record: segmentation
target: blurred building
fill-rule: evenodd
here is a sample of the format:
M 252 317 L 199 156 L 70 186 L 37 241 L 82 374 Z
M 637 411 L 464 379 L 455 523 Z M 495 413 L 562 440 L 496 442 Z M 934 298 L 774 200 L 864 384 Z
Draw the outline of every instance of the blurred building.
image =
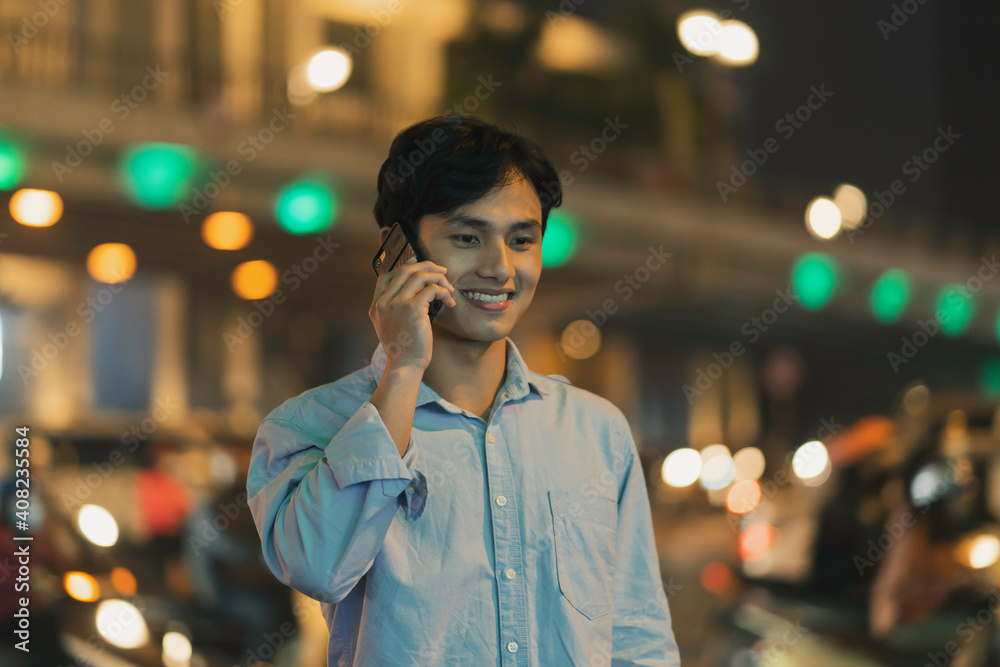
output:
M 541 142 L 563 174 L 567 261 L 548 267 L 534 307 L 517 332 L 533 366 L 605 394 L 640 422 L 639 436 L 664 453 L 679 445 L 755 441 L 777 428 L 784 448 L 828 414 L 862 415 L 918 378 L 981 390 L 993 388 L 986 353 L 995 347 L 998 288 L 987 262 L 997 237 L 915 215 L 906 198 L 944 180 L 933 174 L 889 205 L 883 197 L 898 172 L 862 184 L 864 220 L 824 241 L 802 224 L 807 204 L 853 176 L 831 173 L 822 156 L 802 157 L 813 133 L 830 145 L 856 97 L 840 85 L 827 105 L 821 75 L 779 82 L 791 103 L 773 116 L 762 96 L 776 84 L 758 71 L 792 73 L 795 57 L 764 38 L 781 21 L 735 3 L 727 14 L 761 26 L 764 60 L 744 69 L 694 55 L 681 44 L 676 23 L 684 5 L 622 6 L 440 0 L 419 3 L 334 0 L 96 1 L 40 3 L 18 0 L 0 6 L 0 27 L 11 48 L 0 51 L 0 131 L 21 153 L 22 173 L 3 191 L 11 203 L 19 187 L 57 192 L 63 205 L 59 222 L 43 228 L 17 224 L 8 212 L 0 244 L 0 323 L 3 333 L 2 415 L 30 418 L 40 427 L 115 429 L 149 412 L 158 424 L 210 434 L 252 435 L 261 417 L 282 399 L 365 365 L 377 341 L 366 316 L 372 288 L 370 261 L 378 235 L 371 213 L 377 172 L 393 134 L 412 122 L 441 113 L 471 114 L 506 123 Z M 190 172 L 167 203 L 137 200 L 135 183 L 158 175 L 124 176 L 136 148 L 151 141 L 187 146 Z M 895 365 L 890 361 L 935 313 L 935 296 L 947 285 L 966 284 L 984 269 L 968 326 Z M 290 183 L 322 177 L 332 191 L 332 221 L 320 230 L 292 234 L 278 222 L 277 198 Z M 98 281 L 86 265 L 92 249 L 104 243 L 124 243 L 135 253 L 135 276 L 118 284 Z M 207 216 L 228 210 L 249 217 L 253 240 L 236 250 L 212 249 L 202 238 Z M 232 288 L 236 266 L 257 259 L 271 263 L 283 300 L 242 298 Z M 872 287 L 889 267 L 906 272 L 909 288 L 897 318 L 882 323 L 872 315 Z M 309 76 L 313 55 L 331 47 L 346 53 L 349 68 L 327 93 Z M 814 305 L 798 302 L 795 272 L 807 253 L 824 253 L 802 279 L 832 282 Z M 942 120 L 927 110 L 909 145 L 916 154 L 935 142 Z M 789 175 L 789 165 L 816 164 Z

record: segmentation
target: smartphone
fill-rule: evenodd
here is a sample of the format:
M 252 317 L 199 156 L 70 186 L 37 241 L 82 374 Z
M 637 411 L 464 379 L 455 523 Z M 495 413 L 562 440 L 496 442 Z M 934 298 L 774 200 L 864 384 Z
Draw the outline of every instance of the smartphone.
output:
M 425 261 L 417 244 L 406 229 L 397 222 L 393 226 L 372 261 L 372 267 L 378 277 L 397 268 L 412 257 L 416 257 L 417 262 Z M 428 313 L 430 321 L 432 322 L 444 304 L 440 299 L 436 299 L 430 304 Z

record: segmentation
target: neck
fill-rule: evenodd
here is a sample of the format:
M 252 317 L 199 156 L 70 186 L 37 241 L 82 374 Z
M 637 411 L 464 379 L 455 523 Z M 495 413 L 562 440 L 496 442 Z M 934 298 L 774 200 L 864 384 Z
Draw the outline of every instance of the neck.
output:
M 500 388 L 506 379 L 507 352 L 505 339 L 489 342 L 477 341 L 449 337 L 439 328 L 434 333 L 433 353 L 431 362 L 424 374 L 423 381 L 444 399 L 457 406 L 479 415 L 485 419 Z

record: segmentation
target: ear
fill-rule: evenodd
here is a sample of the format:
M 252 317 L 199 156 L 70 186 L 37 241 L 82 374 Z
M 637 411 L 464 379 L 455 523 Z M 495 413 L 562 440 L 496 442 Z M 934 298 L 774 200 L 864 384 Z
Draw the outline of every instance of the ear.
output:
M 380 238 L 379 245 L 381 246 L 382 243 L 384 243 L 391 230 L 391 227 L 382 227 L 380 231 Z

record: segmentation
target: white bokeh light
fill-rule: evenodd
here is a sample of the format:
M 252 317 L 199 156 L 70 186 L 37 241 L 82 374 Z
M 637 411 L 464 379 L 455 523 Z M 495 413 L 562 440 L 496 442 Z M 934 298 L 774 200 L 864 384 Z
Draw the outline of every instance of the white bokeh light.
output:
M 996 563 L 1000 556 L 1000 539 L 993 535 L 980 535 L 973 540 L 969 555 L 969 563 L 974 568 L 980 569 L 988 567 Z
M 689 486 L 697 480 L 701 472 L 702 466 L 701 457 L 697 451 L 689 448 L 683 448 L 674 451 L 664 459 L 661 474 L 665 483 L 674 487 L 681 488 Z
M 706 447 L 701 451 L 702 468 L 700 483 L 703 488 L 710 490 L 724 489 L 732 482 L 735 476 L 735 466 L 728 448 L 721 444 L 714 444 Z
M 813 440 L 802 445 L 796 450 L 792 460 L 792 468 L 798 478 L 805 481 L 820 477 L 824 473 L 830 462 L 828 452 L 822 442 Z
M 808 230 L 816 237 L 825 240 L 831 239 L 839 233 L 842 227 L 842 213 L 833 200 L 826 197 L 815 197 L 808 205 L 806 211 L 806 221 Z
M 77 519 L 78 528 L 86 538 L 96 545 L 107 547 L 113 546 L 117 541 L 119 534 L 118 525 L 113 516 L 104 508 L 97 505 L 88 504 L 81 507 Z
M 141 612 L 133 605 L 123 600 L 114 599 L 101 602 L 97 608 L 96 617 L 96 626 L 102 637 L 115 646 L 126 649 L 137 648 L 146 644 L 149 639 L 148 628 Z
M 331 48 L 319 52 L 310 59 L 306 68 L 306 78 L 310 87 L 319 92 L 328 92 L 336 90 L 343 86 L 349 78 L 352 71 L 352 60 L 350 54 L 339 48 Z
M 757 59 L 759 48 L 758 40 L 755 33 L 749 25 L 740 21 L 730 20 L 722 23 L 722 31 L 716 43 L 716 52 L 712 54 L 715 60 L 730 66 L 747 66 L 753 64 Z
M 735 468 L 735 481 L 758 480 L 763 474 L 765 467 L 765 458 L 761 450 L 755 447 L 745 447 L 738 451 L 733 455 L 733 459 Z
M 677 33 L 683 46 L 692 54 L 706 56 L 716 52 L 717 48 L 717 43 L 723 31 L 723 26 L 717 14 L 707 10 L 691 10 L 681 14 L 677 22 Z

